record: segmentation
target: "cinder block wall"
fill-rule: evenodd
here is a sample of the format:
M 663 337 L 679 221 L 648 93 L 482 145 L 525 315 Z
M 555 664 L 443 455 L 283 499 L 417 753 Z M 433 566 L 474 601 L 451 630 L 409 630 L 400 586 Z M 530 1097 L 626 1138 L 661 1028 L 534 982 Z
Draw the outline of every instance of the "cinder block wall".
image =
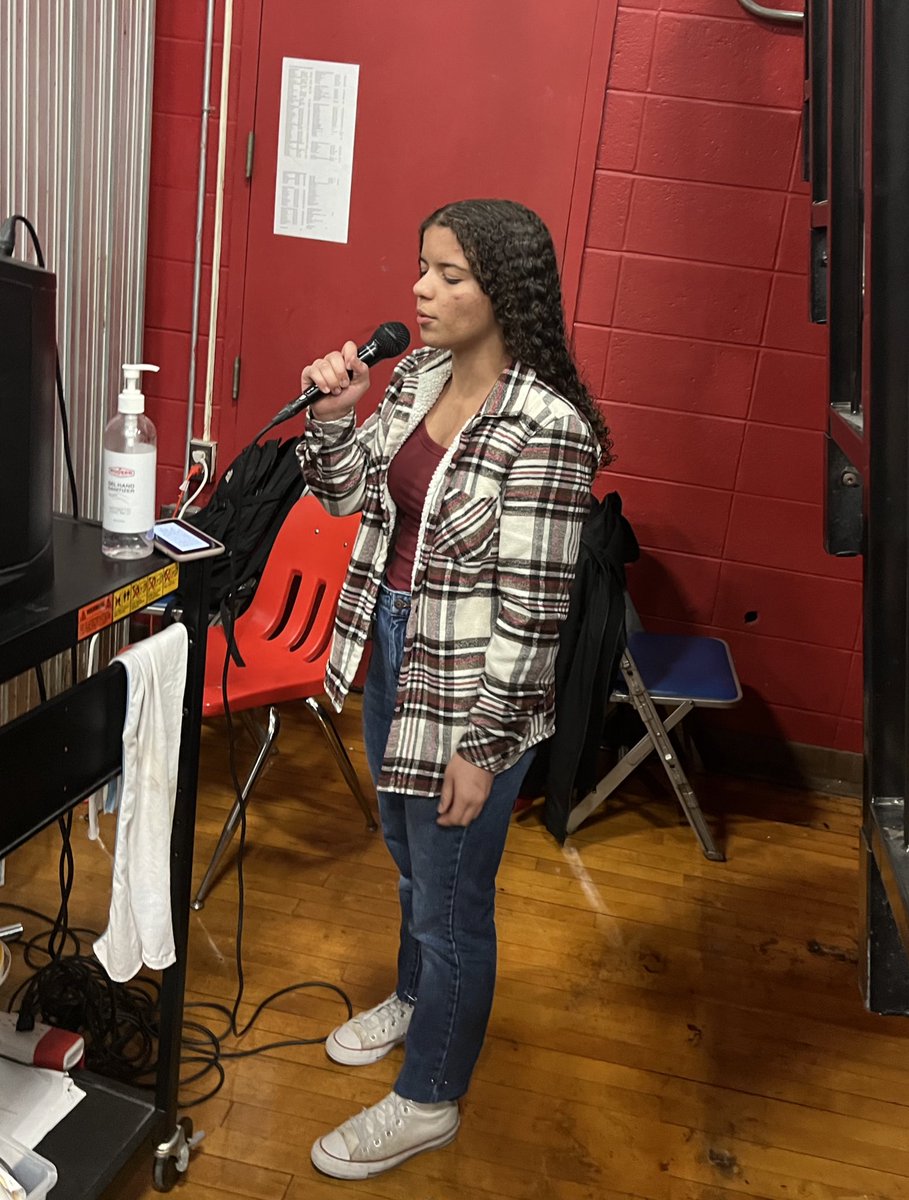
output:
M 581 357 L 614 431 L 618 459 L 603 486 L 618 489 L 643 546 L 643 560 L 631 570 L 631 591 L 649 629 L 710 632 L 729 640 L 746 690 L 745 704 L 722 718 L 730 727 L 802 743 L 853 751 L 861 749 L 860 560 L 831 559 L 823 551 L 823 431 L 825 423 L 825 330 L 807 322 L 808 191 L 801 179 L 800 119 L 803 60 L 801 28 L 760 22 L 729 0 L 633 0 L 619 8 L 574 336 Z

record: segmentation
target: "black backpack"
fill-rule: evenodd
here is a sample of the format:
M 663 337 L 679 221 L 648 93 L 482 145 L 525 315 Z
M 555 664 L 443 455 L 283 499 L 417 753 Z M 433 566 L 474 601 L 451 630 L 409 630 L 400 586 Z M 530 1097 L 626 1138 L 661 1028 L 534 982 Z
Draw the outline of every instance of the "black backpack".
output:
M 227 552 L 211 562 L 209 609 L 212 616 L 229 608 L 235 618 L 249 605 L 277 534 L 290 509 L 302 494 L 305 486 L 295 451 L 299 439 L 291 438 L 284 441 L 273 439 L 262 444 L 254 443 L 246 447 L 231 464 L 219 482 L 207 506 L 190 518 L 192 524 L 223 543 Z

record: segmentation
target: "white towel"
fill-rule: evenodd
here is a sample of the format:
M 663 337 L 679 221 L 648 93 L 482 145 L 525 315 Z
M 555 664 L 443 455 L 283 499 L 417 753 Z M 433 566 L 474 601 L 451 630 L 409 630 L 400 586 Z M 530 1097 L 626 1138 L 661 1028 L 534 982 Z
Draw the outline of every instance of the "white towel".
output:
M 170 895 L 170 843 L 175 802 L 188 640 L 185 626 L 176 623 L 118 655 L 128 675 L 128 697 L 123 733 L 123 759 L 109 926 L 93 947 L 111 980 L 121 982 L 131 979 L 144 964 L 153 969 L 163 969 L 175 961 Z

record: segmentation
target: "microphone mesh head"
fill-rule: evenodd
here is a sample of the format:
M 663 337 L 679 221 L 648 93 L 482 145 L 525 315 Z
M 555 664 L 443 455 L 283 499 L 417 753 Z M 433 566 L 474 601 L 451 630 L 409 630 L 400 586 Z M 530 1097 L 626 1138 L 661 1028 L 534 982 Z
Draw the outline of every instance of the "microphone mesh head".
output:
M 401 354 L 408 348 L 411 339 L 410 330 L 401 322 L 385 322 L 375 331 L 373 338 L 381 358 L 395 357 Z

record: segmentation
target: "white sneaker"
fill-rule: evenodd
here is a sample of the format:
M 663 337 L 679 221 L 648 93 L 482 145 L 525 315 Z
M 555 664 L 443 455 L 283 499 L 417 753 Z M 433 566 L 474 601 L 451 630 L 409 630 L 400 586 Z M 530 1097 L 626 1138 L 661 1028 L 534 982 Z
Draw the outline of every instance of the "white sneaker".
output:
M 402 1043 L 405 1039 L 414 1009 L 413 1005 L 399 999 L 396 994 L 392 994 L 389 998 L 372 1009 L 356 1015 L 344 1024 L 331 1032 L 325 1042 L 326 1051 L 331 1059 L 345 1065 L 364 1065 L 376 1062 L 387 1055 L 395 1046 Z
M 457 1101 L 428 1104 L 417 1103 L 403 1098 L 393 1091 L 380 1102 L 346 1121 L 336 1129 L 318 1139 L 312 1147 L 311 1158 L 314 1165 L 322 1172 L 338 1179 L 362 1179 L 387 1171 L 419 1153 L 446 1145 L 454 1139 L 458 1131 L 460 1119 Z

